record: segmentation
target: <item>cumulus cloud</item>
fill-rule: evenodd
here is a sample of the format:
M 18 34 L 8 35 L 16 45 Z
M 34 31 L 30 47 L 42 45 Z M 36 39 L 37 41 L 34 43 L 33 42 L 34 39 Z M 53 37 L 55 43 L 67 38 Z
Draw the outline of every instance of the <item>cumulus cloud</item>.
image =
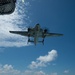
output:
M 56 58 L 57 54 L 57 51 L 55 50 L 51 50 L 53 51 L 48 52 L 48 55 L 42 56 L 41 56 L 38 58 L 37 59 L 38 61 L 45 62 L 45 63 L 48 62 L 52 61 Z
M 50 50 L 52 51 L 48 52 L 48 54 L 44 56 L 40 56 L 40 57 L 35 60 L 37 61 L 32 61 L 30 65 L 29 66 L 30 69 L 38 68 L 39 67 L 43 67 L 47 66 L 47 64 L 56 59 L 57 55 L 57 51 L 55 50 Z
M 20 74 L 20 71 L 18 70 L 13 69 L 13 66 L 11 65 L 6 64 L 3 66 L 4 65 L 0 65 L 0 75 L 16 75 Z
M 47 75 L 42 71 L 38 71 L 40 72 L 35 72 L 35 75 Z
M 21 1 L 24 3 L 24 0 Z
M 28 69 L 22 71 L 22 70 L 13 69 L 15 68 L 11 65 L 7 65 L 9 64 L 1 65 L 0 63 L 0 75 L 48 75 L 48 74 L 41 70 L 36 70 L 38 69 L 34 70 L 34 68 L 35 68 L 47 66 L 48 64 L 49 63 L 54 60 L 56 59 L 57 55 L 58 55 L 56 50 L 52 50 L 48 52 L 48 54 L 44 56 L 40 56 L 40 57 L 35 60 L 37 61 L 32 61 L 31 64 L 30 64 Z M 55 73 L 51 73 L 50 75 L 57 75 L 56 71 Z
M 23 8 L 25 8 L 24 4 L 21 3 L 21 0 L 18 0 L 16 4 L 16 10 L 14 11 L 15 12 L 9 15 L 0 15 L 0 47 L 12 47 L 16 46 L 17 47 L 26 46 L 27 44 L 27 38 L 26 37 L 22 37 L 22 36 L 9 33 L 10 30 L 15 30 L 13 31 L 17 30 L 15 31 L 20 31 L 26 28 L 23 27 L 26 27 L 22 25 L 27 24 L 25 20 L 27 20 L 28 17 L 27 16 L 25 12 L 26 12 L 26 9 Z
M 51 75 L 57 75 L 57 73 L 51 73 Z
M 67 74 L 69 73 L 69 70 L 65 70 L 64 73 Z
M 36 71 L 26 70 L 24 73 L 24 75 L 47 75 L 45 72 L 41 71 Z
M 25 71 L 14 69 L 15 68 L 11 65 L 7 65 L 9 64 L 1 65 L 0 63 L 0 75 L 57 75 L 57 73 L 56 72 L 49 74 L 48 74 L 43 71 L 39 70 L 40 71 L 32 70 L 25 70 Z
M 0 75 L 48 75 L 42 71 L 34 71 L 28 70 L 22 71 L 14 69 L 12 65 L 4 64 L 6 65 L 0 65 Z

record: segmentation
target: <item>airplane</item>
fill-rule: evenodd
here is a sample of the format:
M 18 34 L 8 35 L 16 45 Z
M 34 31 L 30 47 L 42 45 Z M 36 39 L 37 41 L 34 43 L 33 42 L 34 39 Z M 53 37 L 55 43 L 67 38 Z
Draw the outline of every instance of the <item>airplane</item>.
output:
M 15 8 L 15 6 L 16 0 L 0 0 L 0 15 L 10 14 L 14 12 Z
M 10 33 L 17 34 L 24 36 L 27 36 L 28 38 L 28 42 L 33 42 L 35 45 L 39 42 L 39 43 L 42 42 L 44 45 L 44 41 L 45 37 L 58 36 L 62 36 L 64 34 L 54 33 L 49 33 L 47 29 L 42 29 L 40 26 L 40 24 L 36 24 L 34 28 L 30 28 L 30 26 L 27 30 L 29 31 L 9 31 Z M 30 37 L 34 38 L 34 40 L 30 40 Z M 42 38 L 42 41 L 40 41 L 39 40 L 39 38 Z

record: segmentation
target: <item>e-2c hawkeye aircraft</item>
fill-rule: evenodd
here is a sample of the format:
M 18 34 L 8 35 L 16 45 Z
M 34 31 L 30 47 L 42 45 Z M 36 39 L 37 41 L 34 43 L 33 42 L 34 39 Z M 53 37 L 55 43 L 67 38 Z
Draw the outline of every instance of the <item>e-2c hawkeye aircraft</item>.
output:
M 8 31 L 11 33 L 18 34 L 23 36 L 27 36 L 28 38 L 28 42 L 32 42 L 36 45 L 38 42 L 42 42 L 44 45 L 44 39 L 45 37 L 58 36 L 62 36 L 64 34 L 54 33 L 49 33 L 47 29 L 42 29 L 40 26 L 40 24 L 35 24 L 37 25 L 33 28 L 28 28 L 28 31 Z M 33 37 L 34 39 L 35 40 L 31 40 L 30 37 Z M 42 38 L 42 41 L 39 41 L 39 38 Z
M 10 14 L 14 12 L 15 8 L 15 6 L 16 0 L 0 0 L 0 15 Z

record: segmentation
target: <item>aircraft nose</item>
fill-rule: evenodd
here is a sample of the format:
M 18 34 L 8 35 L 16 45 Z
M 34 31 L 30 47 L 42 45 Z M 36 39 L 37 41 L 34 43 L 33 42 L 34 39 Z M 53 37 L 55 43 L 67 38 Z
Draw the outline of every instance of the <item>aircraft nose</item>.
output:
M 36 24 L 39 25 L 39 24 L 40 23 Z
M 35 25 L 38 27 L 41 25 L 39 23 Z

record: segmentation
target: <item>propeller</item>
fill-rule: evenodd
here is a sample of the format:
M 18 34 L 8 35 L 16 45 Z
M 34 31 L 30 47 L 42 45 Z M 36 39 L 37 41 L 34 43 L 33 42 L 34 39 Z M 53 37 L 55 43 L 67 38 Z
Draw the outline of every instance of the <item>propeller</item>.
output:
M 44 33 L 47 33 L 48 31 L 48 29 L 44 29 Z
M 50 30 L 46 27 L 43 27 L 45 28 L 42 28 L 44 33 L 50 32 L 48 31 Z
M 30 32 L 31 28 L 29 26 L 28 31 L 29 32 Z
M 45 38 L 47 36 L 44 34 L 49 33 L 49 29 L 47 28 L 43 28 L 42 38 Z
M 46 33 L 50 31 L 48 30 L 50 29 L 46 28 L 44 29 L 44 33 Z
M 26 26 L 28 32 L 33 28 L 30 26 Z

